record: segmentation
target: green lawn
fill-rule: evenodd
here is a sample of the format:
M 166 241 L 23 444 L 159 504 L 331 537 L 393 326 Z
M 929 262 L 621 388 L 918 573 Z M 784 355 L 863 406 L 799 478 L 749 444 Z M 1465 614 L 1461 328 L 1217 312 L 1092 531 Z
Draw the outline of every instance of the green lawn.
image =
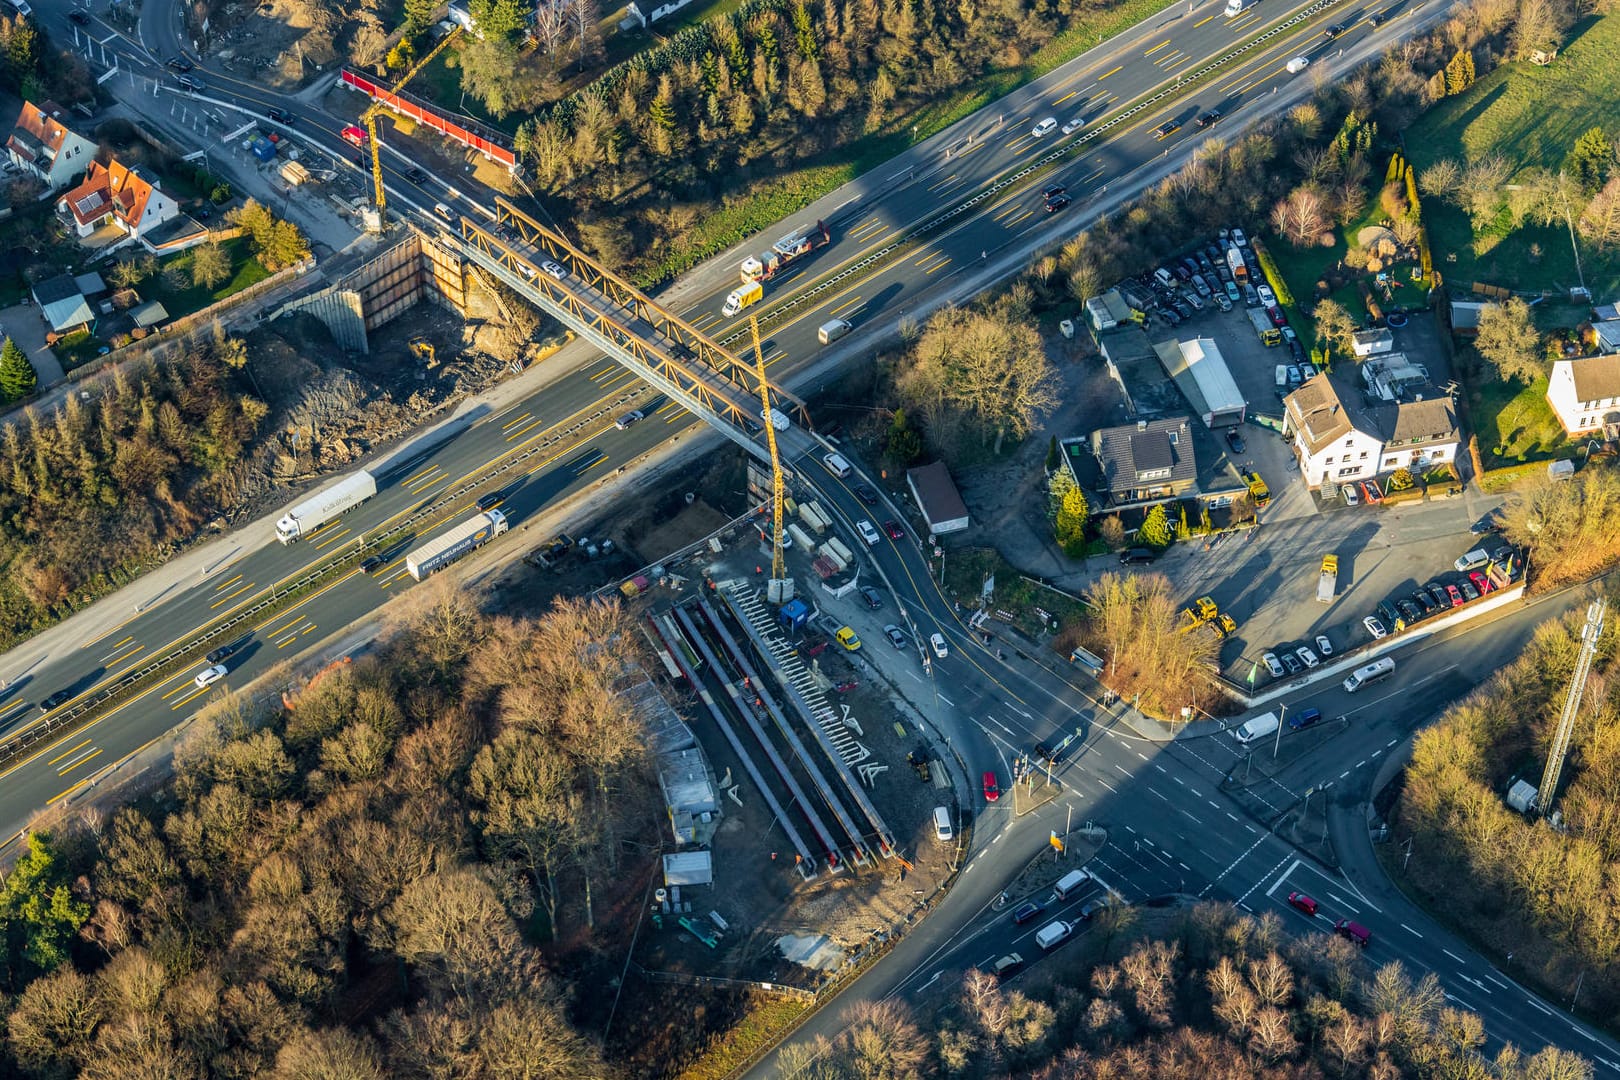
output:
M 1527 387 L 1517 382 L 1507 383 L 1491 378 L 1477 385 L 1468 385 L 1469 402 L 1481 452 L 1487 467 L 1553 459 L 1566 444 L 1566 437 L 1546 398 L 1548 380 L 1544 377 Z
M 162 262 L 158 272 L 140 282 L 136 287 L 143 300 L 159 300 L 172 320 L 177 319 L 206 307 L 268 277 L 269 273 L 251 252 L 251 239 L 243 235 L 224 242 L 223 246 L 230 255 L 234 273 L 225 283 L 211 290 L 190 284 L 190 271 L 194 249 L 190 249 Z M 173 290 L 163 280 L 164 271 L 175 266 L 184 268 L 187 285 Z
M 1479 80 L 1468 92 L 1430 108 L 1405 134 L 1405 143 L 1418 172 L 1441 157 L 1472 161 L 1492 153 L 1503 155 L 1519 170 L 1537 165 L 1556 170 L 1577 138 L 1592 126 L 1615 127 L 1615 101 L 1620 98 L 1620 64 L 1613 59 L 1620 50 L 1620 16 L 1583 19 L 1554 63 L 1543 68 L 1526 63 L 1509 64 Z M 1563 288 L 1578 283 L 1566 228 L 1513 227 L 1505 213 L 1476 236 L 1466 213 L 1427 197 L 1423 207 L 1437 269 L 1452 283 L 1479 281 L 1516 289 Z M 1581 252 L 1586 281 L 1595 296 L 1609 296 L 1620 290 L 1620 254 L 1603 255 L 1584 245 Z

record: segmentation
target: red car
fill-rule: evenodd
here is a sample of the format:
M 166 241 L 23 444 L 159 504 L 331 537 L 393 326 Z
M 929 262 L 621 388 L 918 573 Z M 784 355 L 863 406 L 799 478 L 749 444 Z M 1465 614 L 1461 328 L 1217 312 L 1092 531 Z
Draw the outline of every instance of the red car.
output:
M 1317 911 L 1318 904 L 1315 899 L 1301 892 L 1289 892 L 1287 900 L 1290 905 L 1310 916 L 1314 917 Z
M 986 802 L 996 802 L 999 797 L 999 788 L 993 771 L 985 771 L 983 775 L 983 791 Z
M 896 540 L 903 540 L 906 534 L 902 526 L 896 521 L 891 520 L 884 523 L 883 527 L 889 538 Z
M 1347 919 L 1340 919 L 1335 924 L 1335 932 L 1363 948 L 1370 943 L 1371 935 L 1369 930 L 1359 924 Z
M 1278 307 L 1274 306 L 1268 309 L 1268 314 L 1274 326 L 1281 328 L 1287 324 L 1287 317 Z
M 1469 574 L 1469 580 L 1474 584 L 1476 588 L 1482 596 L 1493 590 L 1494 586 L 1490 581 L 1487 575 L 1479 571 L 1474 571 Z
M 1457 607 L 1462 606 L 1464 601 L 1460 590 L 1454 585 L 1446 585 L 1446 591 L 1452 606 Z

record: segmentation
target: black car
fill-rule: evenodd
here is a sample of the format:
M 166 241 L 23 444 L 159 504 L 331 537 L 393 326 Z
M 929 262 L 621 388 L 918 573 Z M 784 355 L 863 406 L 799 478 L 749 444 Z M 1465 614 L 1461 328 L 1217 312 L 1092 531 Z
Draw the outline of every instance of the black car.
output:
M 1048 763 L 1054 766 L 1063 761 L 1064 751 L 1060 749 L 1054 750 L 1043 743 L 1038 743 L 1034 749 L 1034 758 L 1037 763 Z
M 1045 204 L 1045 211 L 1048 213 L 1054 213 L 1060 211 L 1071 203 L 1072 199 L 1066 194 L 1060 194 L 1056 196 L 1048 199 Z
M 1410 600 L 1404 598 L 1397 601 L 1395 605 L 1405 623 L 1409 625 L 1417 622 L 1424 616 L 1417 606 Z M 1394 625 L 1392 620 L 1390 626 Z
M 1021 925 L 1034 919 L 1045 911 L 1045 905 L 1035 901 L 1028 901 L 1016 907 L 1012 914 L 1012 919 L 1015 925 Z
M 1110 906 L 1106 895 L 1086 902 L 1082 907 L 1079 913 L 1080 921 L 1088 921 L 1092 919 L 1099 913 Z
M 1344 32 L 1348 28 L 1343 24 L 1338 24 L 1327 27 L 1324 32 L 1324 36 L 1329 39 L 1335 38 Z
M 385 557 L 381 555 L 374 555 L 366 558 L 360 565 L 360 572 L 368 574 L 378 569 L 384 565 L 386 561 Z
M 1044 199 L 1049 201 L 1058 196 L 1066 193 L 1066 187 L 1062 185 L 1052 185 L 1045 188 L 1042 193 Z
M 240 651 L 247 642 L 239 641 L 217 647 L 206 654 L 206 661 L 210 664 L 216 664 Z
M 187 73 L 193 70 L 194 65 L 188 60 L 182 56 L 176 56 L 166 60 L 166 66 L 172 70 L 181 73 Z
M 1154 137 L 1159 140 L 1163 140 L 1180 129 L 1181 125 L 1178 121 L 1171 120 L 1162 124 L 1153 131 Z
M 1386 17 L 1382 14 L 1374 14 L 1368 18 L 1369 26 L 1375 28 L 1383 24 Z
M 477 501 L 476 506 L 479 511 L 486 511 L 495 507 L 505 500 L 506 494 L 502 489 L 482 495 Z
M 1303 345 L 1296 339 L 1289 342 L 1290 353 L 1292 358 L 1295 363 L 1305 363 L 1307 358 Z
M 1470 530 L 1471 535 L 1479 536 L 1498 531 L 1500 527 L 1494 511 L 1482 518 L 1473 525 Z
M 1380 601 L 1377 606 L 1377 613 L 1382 622 L 1387 626 L 1392 627 L 1397 619 L 1396 611 L 1393 605 L 1387 601 Z
M 883 594 L 872 586 L 861 586 L 858 590 L 863 600 L 870 609 L 876 610 L 883 606 Z
M 1126 550 L 1120 554 L 1119 561 L 1123 565 L 1152 563 L 1156 558 L 1156 553 L 1152 548 L 1134 547 Z
M 1241 454 L 1245 452 L 1246 446 L 1238 429 L 1234 427 L 1226 429 L 1225 436 L 1227 442 L 1229 446 L 1234 453 Z
M 1422 610 L 1425 616 L 1429 615 L 1440 608 L 1426 590 L 1420 589 L 1415 591 L 1412 598 Z
M 890 624 L 883 627 L 886 637 L 897 650 L 905 650 L 910 643 L 902 630 L 896 625 Z
M 1185 301 L 1178 301 L 1174 303 L 1174 308 L 1184 321 L 1192 319 L 1194 314 L 1192 309 Z
M 271 106 L 265 111 L 268 118 L 279 123 L 290 126 L 295 123 L 296 117 L 287 110 L 277 106 Z
M 205 89 L 205 84 L 199 79 L 193 76 L 183 74 L 176 77 L 176 81 L 183 88 L 193 93 L 198 93 Z
M 875 505 L 878 500 L 878 493 L 869 486 L 863 483 L 856 486 L 854 490 L 857 497 L 862 502 L 867 505 Z
M 404 174 L 407 180 L 415 184 L 420 185 L 425 184 L 429 178 L 428 174 L 422 169 L 413 167 Z
M 67 17 L 71 23 L 81 26 L 88 26 L 91 21 L 89 14 L 81 10 L 74 10 L 69 12 Z
M 1162 318 L 1173 327 L 1179 326 L 1182 321 L 1181 317 L 1171 308 L 1162 308 L 1159 313 Z
M 1210 127 L 1222 118 L 1222 114 L 1216 110 L 1212 110 L 1198 117 L 1197 126 L 1202 129 Z
M 47 713 L 69 700 L 73 695 L 72 690 L 60 690 L 43 700 L 40 704 L 41 713 Z

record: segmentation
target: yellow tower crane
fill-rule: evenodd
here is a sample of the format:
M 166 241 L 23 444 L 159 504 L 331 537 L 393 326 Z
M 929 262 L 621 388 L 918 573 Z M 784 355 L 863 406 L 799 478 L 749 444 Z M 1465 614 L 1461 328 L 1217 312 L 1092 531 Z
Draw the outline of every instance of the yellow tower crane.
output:
M 779 593 L 777 600 L 784 602 L 791 597 L 786 592 L 787 587 L 776 583 L 786 581 L 783 545 L 785 485 L 778 454 L 775 425 L 772 421 L 773 411 L 769 397 L 769 387 L 757 319 L 751 316 L 750 323 L 765 433 L 770 454 L 772 474 L 772 502 L 773 518 L 772 541 L 772 574 L 773 590 Z
M 371 104 L 359 119 L 367 133 L 370 145 L 372 171 L 374 183 L 375 229 L 379 232 L 384 228 L 386 200 L 376 119 L 378 114 L 385 106 L 380 99 Z M 396 92 L 402 90 L 418 73 L 459 36 L 462 26 L 456 25 L 425 55 L 414 64 L 392 89 Z

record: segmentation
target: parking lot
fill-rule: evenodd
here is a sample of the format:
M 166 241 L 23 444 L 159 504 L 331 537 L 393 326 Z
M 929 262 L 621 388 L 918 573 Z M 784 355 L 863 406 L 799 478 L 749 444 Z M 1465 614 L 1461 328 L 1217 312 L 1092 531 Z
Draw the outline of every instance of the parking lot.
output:
M 1150 314 L 1147 329 L 1151 340 L 1213 338 L 1250 410 L 1243 453 L 1228 455 L 1238 467 L 1260 473 L 1271 491 L 1271 502 L 1259 515 L 1263 528 L 1211 541 L 1176 545 L 1157 565 L 1173 579 L 1185 604 L 1207 595 L 1238 622 L 1238 630 L 1225 641 L 1219 658 L 1225 675 L 1247 685 L 1252 668 L 1257 689 L 1272 678 L 1262 655 L 1293 653 L 1302 646 L 1317 652 L 1316 637 L 1326 636 L 1336 656 L 1373 641 L 1364 617 L 1378 614 L 1378 604 L 1405 597 L 1416 607 L 1415 589 L 1435 583 L 1443 595 L 1430 599 L 1433 607 L 1452 602 L 1445 586 L 1479 588 L 1452 568 L 1455 558 L 1483 544 L 1490 551 L 1502 546 L 1498 538 L 1470 536 L 1469 528 L 1502 501 L 1468 490 L 1461 497 L 1432 499 L 1395 506 L 1347 505 L 1338 497 L 1323 498 L 1306 488 L 1289 444 L 1274 428 L 1284 414 L 1277 367 L 1303 361 L 1302 369 L 1285 378 L 1289 391 L 1317 372 L 1308 362 L 1308 342 L 1264 344 L 1250 311 L 1267 311 L 1256 289 L 1250 294 L 1234 281 L 1242 302 L 1219 304 L 1215 288 L 1230 296 L 1223 265 L 1215 259 L 1222 242 L 1213 236 L 1200 244 L 1201 251 L 1165 262 L 1166 272 L 1132 284 Z M 1428 370 L 1430 384 L 1440 389 L 1450 382 L 1450 370 L 1435 321 L 1424 311 L 1394 329 L 1395 349 Z M 1323 555 L 1337 555 L 1339 572 L 1332 602 L 1318 602 L 1317 589 Z M 1251 282 L 1263 281 L 1252 258 L 1245 264 Z M 1204 281 L 1208 299 L 1192 279 L 1195 271 Z M 1275 328 L 1277 320 L 1267 314 L 1264 323 Z M 1201 307 L 1192 305 L 1189 294 L 1198 295 Z

